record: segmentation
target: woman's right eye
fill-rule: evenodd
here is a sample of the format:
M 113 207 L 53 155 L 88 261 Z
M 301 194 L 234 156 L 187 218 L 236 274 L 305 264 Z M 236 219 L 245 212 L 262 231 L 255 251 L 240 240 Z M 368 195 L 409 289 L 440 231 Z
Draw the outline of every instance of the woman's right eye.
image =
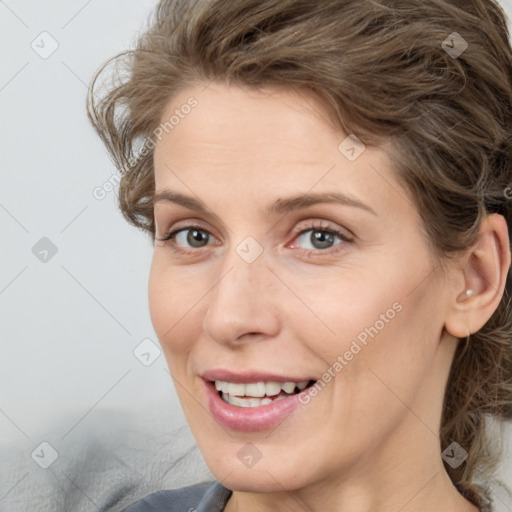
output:
M 191 227 L 182 228 L 175 230 L 159 240 L 165 242 L 170 241 L 176 246 L 185 248 L 185 250 L 192 249 L 199 249 L 208 245 L 210 241 L 211 235 L 208 231 L 196 226 L 189 226 Z

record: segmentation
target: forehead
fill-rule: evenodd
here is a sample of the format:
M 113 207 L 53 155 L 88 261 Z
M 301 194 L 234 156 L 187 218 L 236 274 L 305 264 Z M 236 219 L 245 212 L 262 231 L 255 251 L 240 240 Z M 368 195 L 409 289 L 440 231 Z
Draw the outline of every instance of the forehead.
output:
M 373 203 L 392 201 L 396 203 L 399 186 L 392 172 L 386 148 L 380 149 L 354 145 L 353 140 L 337 126 L 332 112 L 319 97 L 291 89 L 271 88 L 259 91 L 242 87 L 213 83 L 207 87 L 195 86 L 182 91 L 169 102 L 162 115 L 163 124 L 174 115 L 172 129 L 164 130 L 154 152 L 156 192 L 165 188 L 189 195 L 193 194 L 222 196 L 224 192 L 235 192 L 247 200 L 260 200 L 272 192 L 275 200 L 282 194 L 292 195 L 302 193 L 343 191 L 346 195 L 357 198 L 369 197 Z M 347 158 L 346 145 L 353 145 L 357 153 L 355 158 Z M 191 97 L 197 105 L 191 109 L 182 107 L 190 102 Z
M 270 87 L 260 90 L 214 82 L 208 86 L 194 86 L 182 91 L 169 101 L 161 117 L 162 125 L 173 117 L 173 126 L 167 125 L 168 130 L 164 130 L 162 134 L 165 144 L 157 144 L 155 152 L 156 164 L 162 152 L 169 148 L 177 150 L 189 148 L 195 145 L 205 154 L 225 151 L 242 156 L 258 151 L 262 158 L 282 153 L 286 149 L 291 150 L 287 155 L 290 160 L 296 157 L 302 160 L 322 143 L 325 149 L 330 145 L 333 152 L 337 150 L 337 142 L 343 134 L 340 128 L 336 127 L 334 115 L 322 99 L 305 91 Z M 196 105 L 193 109 L 184 108 L 191 97 L 195 99 Z M 179 115 L 181 109 L 189 112 Z

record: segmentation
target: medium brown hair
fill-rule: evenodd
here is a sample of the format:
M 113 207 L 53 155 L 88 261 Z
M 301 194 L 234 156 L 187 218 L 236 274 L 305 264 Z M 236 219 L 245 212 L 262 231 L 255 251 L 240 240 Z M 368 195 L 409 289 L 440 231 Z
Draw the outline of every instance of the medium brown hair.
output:
M 504 215 L 511 233 L 512 211 L 512 57 L 505 15 L 495 0 L 360 0 L 171 0 L 159 2 L 148 29 L 141 35 L 135 48 L 108 61 L 94 77 L 88 102 L 89 117 L 122 174 L 119 191 L 119 207 L 127 220 L 156 239 L 152 197 L 154 192 L 153 146 L 164 108 L 175 94 L 199 82 L 219 81 L 257 88 L 269 86 L 308 90 L 327 100 L 345 133 L 356 134 L 367 146 L 390 142 L 395 170 L 415 201 L 434 253 L 447 258 L 473 245 L 482 219 L 491 212 Z M 505 293 L 497 310 L 479 332 L 459 343 L 446 388 L 440 432 L 441 450 L 455 441 L 468 452 L 468 459 L 456 469 L 446 466 L 451 479 L 464 496 L 481 508 L 490 497 L 486 484 L 498 461 L 487 432 L 490 419 L 501 421 L 512 418 L 512 341 L 511 276 L 508 272 Z M 113 62 L 115 82 L 99 83 Z

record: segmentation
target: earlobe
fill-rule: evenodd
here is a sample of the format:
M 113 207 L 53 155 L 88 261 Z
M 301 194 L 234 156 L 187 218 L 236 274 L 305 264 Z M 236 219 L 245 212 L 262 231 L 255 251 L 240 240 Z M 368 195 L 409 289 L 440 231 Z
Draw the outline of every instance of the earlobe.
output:
M 454 290 L 454 299 L 445 323 L 446 330 L 454 337 L 463 338 L 481 329 L 489 319 L 497 308 L 502 298 L 511 260 L 509 236 L 506 222 L 502 215 L 491 214 L 482 221 L 476 242 L 466 252 L 462 258 L 463 286 Z

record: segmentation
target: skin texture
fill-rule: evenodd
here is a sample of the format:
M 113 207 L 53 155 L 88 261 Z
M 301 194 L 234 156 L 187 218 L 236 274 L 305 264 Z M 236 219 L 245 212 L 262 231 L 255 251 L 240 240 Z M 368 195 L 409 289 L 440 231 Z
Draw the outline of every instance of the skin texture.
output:
M 154 204 L 158 238 L 190 225 L 206 231 L 207 246 L 196 248 L 187 241 L 187 230 L 169 242 L 156 241 L 149 283 L 150 314 L 190 427 L 211 472 L 227 487 L 234 490 L 226 511 L 349 510 L 353 512 L 478 510 L 458 494 L 444 470 L 438 436 L 444 388 L 458 339 L 481 327 L 498 305 L 510 259 L 506 226 L 501 217 L 492 215 L 483 226 L 480 241 L 471 251 L 448 263 L 446 273 L 431 252 L 412 199 L 396 179 L 387 156 L 391 148 L 366 148 L 353 163 L 337 148 L 345 138 L 321 100 L 306 92 L 269 88 L 259 91 L 214 82 L 205 89 L 204 83 L 184 90 L 171 100 L 161 118 L 165 120 L 192 95 L 199 101 L 197 107 L 159 140 L 155 149 L 156 193 L 167 189 L 201 200 L 209 211 L 203 214 L 164 200 Z M 201 373 L 218 367 L 238 372 L 261 371 L 296 377 L 297 381 L 311 376 L 318 379 L 349 349 L 353 340 L 396 304 L 401 308 L 307 405 L 301 406 L 274 429 L 257 432 L 241 432 L 221 427 L 209 413 Z M 286 213 L 268 214 L 266 208 L 282 198 L 325 192 L 346 194 L 372 208 L 373 213 L 359 207 L 328 202 Z M 249 264 L 235 250 L 248 235 L 255 239 L 264 252 Z M 236 454 L 249 441 L 261 452 L 261 459 L 249 469 Z M 339 230 L 348 241 L 335 237 L 326 249 L 311 242 L 311 233 Z M 463 293 L 468 287 L 475 291 L 468 299 Z

